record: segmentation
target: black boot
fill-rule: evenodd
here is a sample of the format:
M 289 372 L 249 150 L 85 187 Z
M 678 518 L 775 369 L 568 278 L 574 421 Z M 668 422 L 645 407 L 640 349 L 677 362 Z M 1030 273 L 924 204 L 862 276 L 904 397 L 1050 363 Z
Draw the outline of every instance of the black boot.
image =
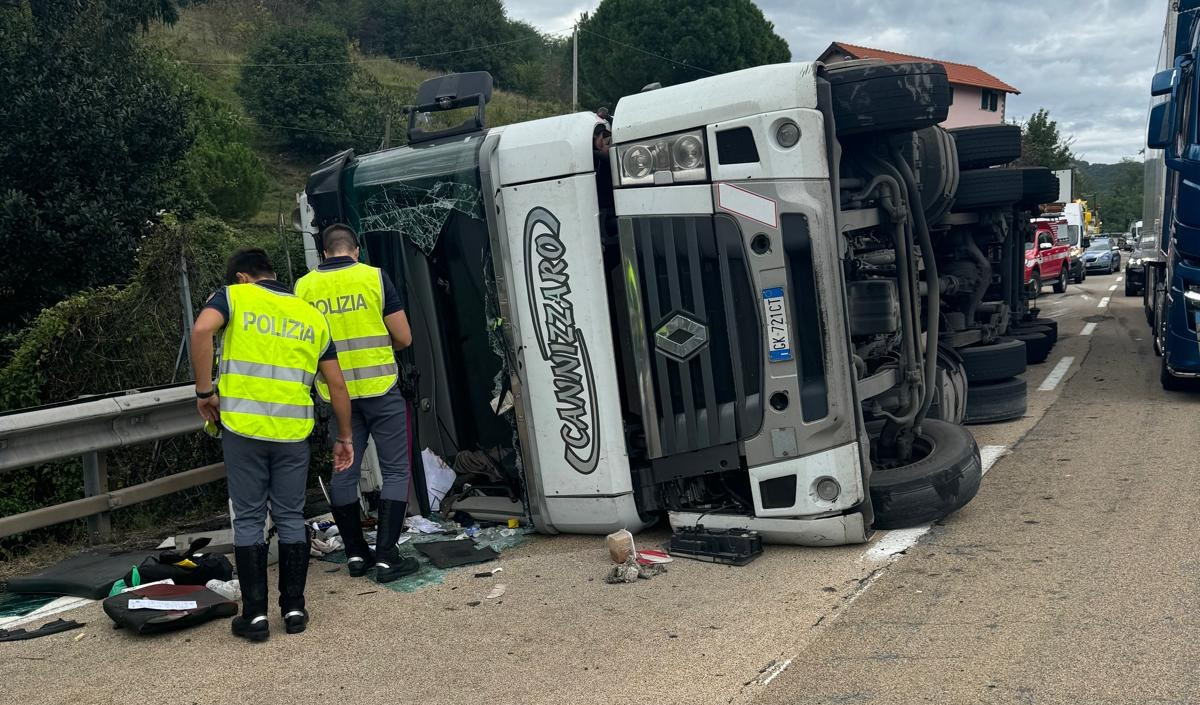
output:
M 305 608 L 304 593 L 310 554 L 308 543 L 279 543 L 279 603 L 285 624 L 287 634 L 295 634 L 303 632 L 307 625 L 309 616 Z
M 267 617 L 268 592 L 267 581 L 267 568 L 268 548 L 265 544 L 235 547 L 235 559 L 242 597 L 242 615 L 234 618 L 231 624 L 231 630 L 234 635 L 254 642 L 266 641 L 269 637 L 269 625 Z
M 347 558 L 347 568 L 351 577 L 363 577 L 375 563 L 375 557 L 364 537 L 362 527 L 360 509 L 357 501 L 349 504 L 340 506 L 331 506 L 331 512 L 343 541 Z
M 379 518 L 376 549 L 376 582 L 381 583 L 391 582 L 401 577 L 415 573 L 419 570 L 419 563 L 413 557 L 401 558 L 397 544 L 403 529 L 403 524 L 406 514 L 406 502 L 381 499 L 379 503 Z

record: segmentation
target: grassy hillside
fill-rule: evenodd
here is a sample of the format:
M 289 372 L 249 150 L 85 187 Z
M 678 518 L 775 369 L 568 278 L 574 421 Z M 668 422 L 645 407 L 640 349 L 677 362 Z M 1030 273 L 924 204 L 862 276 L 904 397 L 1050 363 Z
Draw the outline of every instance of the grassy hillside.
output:
M 322 158 L 292 152 L 268 129 L 257 126 L 246 114 L 235 88 L 241 71 L 239 65 L 257 37 L 277 26 L 280 21 L 259 4 L 248 0 L 211 0 L 205 4 L 184 8 L 177 23 L 170 27 L 157 27 L 145 37 L 148 43 L 164 50 L 172 58 L 201 77 L 211 92 L 234 107 L 252 130 L 254 147 L 268 172 L 269 187 L 261 209 L 249 222 L 255 225 L 275 225 L 281 211 L 286 219 L 293 206 L 295 195 L 303 186 L 308 175 Z M 410 103 L 420 83 L 438 74 L 412 65 L 399 63 L 381 56 L 366 56 L 355 48 L 351 53 L 358 65 L 402 104 Z M 568 112 L 568 106 L 530 99 L 515 93 L 496 91 L 488 108 L 489 124 L 500 125 Z M 290 17 L 293 21 L 306 19 Z

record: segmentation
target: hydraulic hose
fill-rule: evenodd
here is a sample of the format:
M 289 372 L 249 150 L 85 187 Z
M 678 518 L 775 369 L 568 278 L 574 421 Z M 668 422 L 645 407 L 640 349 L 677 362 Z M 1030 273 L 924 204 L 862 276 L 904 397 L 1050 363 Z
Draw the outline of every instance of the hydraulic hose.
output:
M 925 382 L 919 412 L 916 419 L 918 427 L 927 413 L 932 401 L 937 369 L 937 351 L 940 317 L 940 294 L 936 263 L 929 230 L 915 177 L 907 162 L 903 157 L 898 146 L 893 145 L 892 150 L 893 159 L 909 192 L 909 202 L 917 237 L 919 241 L 924 265 L 927 288 L 926 313 L 926 329 L 927 336 L 925 360 Z

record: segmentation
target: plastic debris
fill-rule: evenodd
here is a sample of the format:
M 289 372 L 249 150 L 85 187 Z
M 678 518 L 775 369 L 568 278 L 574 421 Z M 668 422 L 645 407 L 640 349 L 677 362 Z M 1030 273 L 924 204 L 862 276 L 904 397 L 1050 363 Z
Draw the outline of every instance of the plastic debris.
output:
M 624 564 L 630 556 L 634 554 L 636 550 L 632 534 L 625 528 L 607 535 L 606 540 L 606 544 L 610 553 L 611 558 L 614 563 Z
M 639 565 L 648 565 L 669 563 L 674 560 L 669 554 L 664 551 L 655 549 L 648 549 L 635 551 Z
M 647 565 L 639 564 L 636 555 L 631 554 L 623 564 L 612 567 L 605 578 L 605 582 L 610 584 L 633 583 L 640 579 L 647 580 L 654 576 L 667 572 L 666 566 L 661 564 L 653 564 Z
M 441 525 L 424 517 L 419 515 L 407 517 L 405 523 L 408 533 L 419 534 L 426 534 L 443 533 L 444 529 Z
M 503 571 L 503 567 L 493 567 L 490 571 L 478 572 L 474 574 L 474 578 L 488 578 L 493 576 L 497 573 Z
M 486 599 L 496 599 L 502 596 L 506 593 L 506 584 L 496 584 L 486 596 Z
M 231 601 L 240 601 L 241 597 L 240 587 L 240 583 L 238 579 L 234 579 L 229 581 L 223 581 L 214 579 L 209 581 L 205 585 L 206 588 L 214 592 Z
M 520 523 L 519 519 L 515 518 L 509 518 L 507 521 L 507 528 L 512 529 L 516 529 L 520 527 Z
M 422 451 L 422 457 L 425 475 L 430 510 L 437 511 L 440 507 L 442 500 L 452 487 L 457 477 L 455 471 L 446 464 L 444 460 L 431 450 L 427 448 Z

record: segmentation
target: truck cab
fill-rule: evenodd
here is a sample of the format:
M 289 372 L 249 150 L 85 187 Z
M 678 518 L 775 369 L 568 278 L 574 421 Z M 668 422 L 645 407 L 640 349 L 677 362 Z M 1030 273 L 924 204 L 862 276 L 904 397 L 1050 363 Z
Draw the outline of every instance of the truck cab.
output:
M 1147 125 L 1146 202 L 1142 247 L 1150 245 L 1151 254 L 1143 258 L 1147 312 L 1154 335 L 1155 351 L 1161 354 L 1160 382 L 1165 389 L 1181 388 L 1184 380 L 1200 378 L 1200 337 L 1197 333 L 1200 320 L 1200 211 L 1200 136 L 1197 132 L 1197 100 L 1200 95 L 1200 78 L 1196 66 L 1200 45 L 1196 16 L 1200 3 L 1196 0 L 1184 0 L 1169 4 L 1159 58 L 1159 71 L 1153 78 L 1151 88 L 1152 103 Z
M 455 507 L 487 520 L 523 515 L 543 532 L 604 533 L 667 521 L 674 527 L 757 530 L 769 541 L 814 545 L 863 542 L 877 529 L 912 525 L 947 515 L 971 500 L 981 479 L 978 448 L 963 423 L 964 356 L 985 365 L 1009 325 L 1027 314 L 1018 278 L 1020 174 L 1000 174 L 1018 190 L 979 212 L 952 209 L 959 170 L 952 137 L 938 126 L 949 106 L 949 85 L 941 65 L 851 62 L 834 66 L 798 63 L 762 66 L 624 97 L 614 112 L 611 149 L 592 140 L 607 124 L 589 112 L 487 128 L 491 80 L 486 74 L 455 74 L 422 84 L 405 146 L 370 154 L 334 155 L 310 177 L 298 208 L 312 265 L 320 258 L 320 229 L 340 221 L 358 230 L 368 260 L 404 284 L 414 341 L 402 364 L 418 422 L 417 441 L 471 477 L 455 488 Z M 1024 369 L 1025 347 L 1008 341 L 1000 352 L 1021 362 L 980 377 L 1002 380 Z M 446 116 L 465 109 L 473 114 L 456 126 Z
M 1064 293 L 1071 278 L 1070 246 L 1066 219 L 1061 219 L 1050 221 L 1034 219 L 1035 235 L 1034 240 L 1025 244 L 1025 284 L 1036 297 L 1045 283 L 1052 283 L 1054 291 L 1058 293 Z

